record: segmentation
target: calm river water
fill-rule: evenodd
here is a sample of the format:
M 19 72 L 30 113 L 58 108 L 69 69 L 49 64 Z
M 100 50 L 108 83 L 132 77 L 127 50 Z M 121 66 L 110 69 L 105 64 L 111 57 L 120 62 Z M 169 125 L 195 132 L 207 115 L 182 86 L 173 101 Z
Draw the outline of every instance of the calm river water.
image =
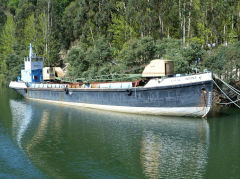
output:
M 146 116 L 115 113 L 95 110 L 76 108 L 65 106 L 38 102 L 27 100 L 19 96 L 14 92 L 7 90 L 0 90 L 0 178 L 105 178 L 190 178 L 240 178 L 240 111 L 231 109 L 223 111 L 217 116 L 206 119 Z

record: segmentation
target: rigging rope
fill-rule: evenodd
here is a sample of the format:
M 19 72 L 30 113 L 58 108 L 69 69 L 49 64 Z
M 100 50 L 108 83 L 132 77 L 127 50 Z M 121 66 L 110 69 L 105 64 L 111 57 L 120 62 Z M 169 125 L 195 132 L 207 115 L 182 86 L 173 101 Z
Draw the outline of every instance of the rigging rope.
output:
M 107 75 L 95 76 L 95 78 L 79 78 L 75 79 L 78 81 L 78 80 L 82 81 L 86 80 L 84 81 L 106 81 L 121 80 L 125 79 L 138 78 L 143 76 L 140 74 L 111 74 Z M 108 77 L 106 78 L 101 78 L 103 77 Z
M 109 75 L 105 75 L 95 76 L 95 78 L 78 78 L 74 79 L 66 78 L 55 78 L 55 79 L 67 82 L 71 82 L 84 81 L 89 81 L 87 82 L 94 81 L 111 81 L 115 80 L 132 79 L 136 79 L 140 77 L 142 77 L 142 75 L 140 74 L 107 74 Z M 103 77 L 105 78 L 102 78 Z
M 143 64 L 139 66 L 132 68 L 131 69 L 122 71 L 121 73 L 134 72 L 135 70 L 139 70 L 146 67 L 148 64 L 147 62 L 147 64 Z

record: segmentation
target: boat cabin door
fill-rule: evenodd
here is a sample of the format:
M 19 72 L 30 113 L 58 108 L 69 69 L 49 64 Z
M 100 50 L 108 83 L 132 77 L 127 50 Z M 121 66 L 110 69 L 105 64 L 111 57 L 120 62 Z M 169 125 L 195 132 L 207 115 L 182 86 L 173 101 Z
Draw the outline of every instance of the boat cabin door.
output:
M 166 76 L 171 73 L 171 65 L 169 63 L 165 63 L 165 76 Z

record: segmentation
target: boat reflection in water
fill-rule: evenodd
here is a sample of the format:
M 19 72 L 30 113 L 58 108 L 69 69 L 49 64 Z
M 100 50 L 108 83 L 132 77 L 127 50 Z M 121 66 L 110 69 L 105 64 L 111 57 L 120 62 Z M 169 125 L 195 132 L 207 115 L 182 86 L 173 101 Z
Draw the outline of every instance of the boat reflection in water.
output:
M 28 125 L 29 125 L 32 119 L 32 108 L 30 105 L 26 105 L 24 101 L 20 101 L 10 100 L 10 105 L 12 112 L 12 126 L 13 128 L 12 133 L 15 138 L 17 143 L 20 148 L 22 148 L 21 142 L 24 134 L 27 129 L 28 129 Z
M 51 177 L 68 177 L 107 178 L 127 178 L 131 177 L 136 178 L 181 178 L 186 177 L 190 178 L 203 176 L 206 170 L 209 142 L 209 127 L 207 121 L 203 119 L 181 118 L 134 115 L 86 109 L 76 108 L 32 101 L 17 101 L 11 100 L 11 106 L 13 117 L 13 129 L 16 140 L 36 166 L 37 166 Z
M 25 115 L 20 115 L 22 113 L 20 110 L 25 110 L 26 105 L 20 105 L 23 103 L 19 102 L 13 103 L 19 106 L 11 109 L 20 109 L 17 111 L 11 111 L 10 106 L 11 105 L 8 98 L 8 95 L 6 95 L 5 91 L 1 91 L 3 89 L 0 89 L 0 108 L 1 113 L 0 118 L 0 178 L 34 178 L 38 179 L 39 178 L 46 178 L 46 176 L 38 169 L 32 163 L 27 156 L 22 150 L 20 143 L 24 133 L 24 130 L 28 128 L 28 119 Z M 11 113 L 15 114 L 19 114 L 20 116 L 17 117 L 12 115 Z M 13 116 L 16 120 L 11 121 Z M 15 140 L 16 141 L 12 140 L 12 135 Z M 14 122 L 18 122 L 17 124 L 13 124 Z
M 164 178 L 168 178 L 170 176 L 176 178 L 186 178 L 186 174 L 188 178 L 203 176 L 207 166 L 208 155 L 209 137 L 209 129 L 208 124 L 206 120 L 201 120 L 193 121 L 189 120 L 181 121 L 180 119 L 169 122 L 165 121 L 161 121 L 161 132 L 152 130 L 147 130 L 143 131 L 142 139 L 141 144 L 141 161 L 143 170 L 145 174 L 148 178 L 157 178 L 160 176 Z

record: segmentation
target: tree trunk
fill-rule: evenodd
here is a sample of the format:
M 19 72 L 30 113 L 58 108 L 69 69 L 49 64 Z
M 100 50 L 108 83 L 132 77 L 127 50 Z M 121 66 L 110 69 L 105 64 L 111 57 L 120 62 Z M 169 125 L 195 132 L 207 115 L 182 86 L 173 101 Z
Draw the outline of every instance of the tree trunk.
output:
M 187 45 L 189 48 L 190 39 L 191 25 L 191 10 L 192 4 L 192 0 L 190 0 L 190 7 L 188 21 L 188 35 L 187 33 L 188 41 Z
M 182 29 L 183 24 L 182 20 L 181 7 L 181 0 L 179 0 L 179 17 L 180 25 L 180 29 Z
M 227 46 L 228 45 L 226 35 L 226 25 L 224 25 L 224 45 Z
M 207 17 L 208 13 L 207 12 L 207 7 L 205 11 L 205 16 L 203 22 L 205 28 L 206 20 L 207 22 Z M 208 40 L 208 34 L 206 32 L 206 43 L 208 44 L 209 43 Z
M 48 64 L 49 67 L 50 65 L 49 57 L 48 44 L 49 33 L 50 25 L 50 0 L 48 2 L 48 20 L 47 25 L 46 40 L 46 46 L 45 44 L 46 48 L 45 46 L 46 50 L 46 54 L 48 59 L 47 58 Z
M 162 19 L 161 23 L 162 21 L 162 35 L 164 31 L 164 24 Z
M 89 26 L 92 39 L 94 46 L 95 49 L 95 42 L 92 29 L 90 23 Z
M 183 16 L 183 44 L 185 47 L 185 35 L 186 31 L 185 33 L 186 29 L 186 23 L 185 14 Z M 184 2 L 184 12 L 185 12 L 185 8 L 186 4 Z
M 169 25 L 168 26 L 168 36 L 166 37 L 170 38 L 170 34 Z
M 236 64 L 235 71 L 235 79 L 238 79 L 238 69 Z
M 159 31 L 160 37 L 161 39 L 162 31 L 162 19 L 159 11 L 158 21 L 159 19 Z

